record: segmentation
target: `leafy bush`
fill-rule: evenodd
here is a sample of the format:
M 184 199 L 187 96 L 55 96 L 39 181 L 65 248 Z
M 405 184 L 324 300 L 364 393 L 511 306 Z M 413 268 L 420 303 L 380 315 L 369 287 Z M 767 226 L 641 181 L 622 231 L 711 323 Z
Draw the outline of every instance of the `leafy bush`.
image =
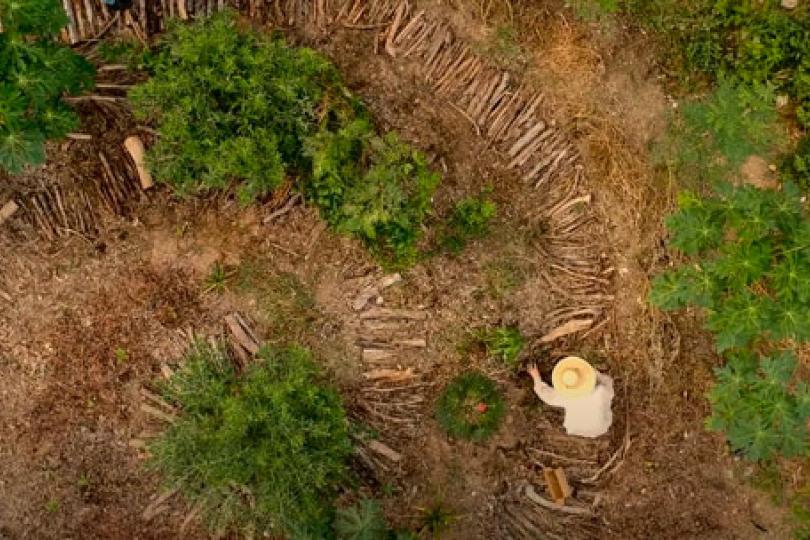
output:
M 351 233 L 362 239 L 371 250 L 392 266 L 406 266 L 414 263 L 417 257 L 416 244 L 421 235 L 421 225 L 431 207 L 431 197 L 440 179 L 439 175 L 429 170 L 423 155 L 404 143 L 393 132 L 381 137 L 375 136 L 368 123 L 362 120 L 352 122 L 335 133 L 325 132 L 313 138 L 308 144 L 307 151 L 313 162 L 312 177 L 305 187 L 305 193 L 320 206 L 324 218 L 339 231 Z
M 305 140 L 337 117 L 354 116 L 360 107 L 345 91 L 333 66 L 324 58 L 310 49 L 288 47 L 284 42 L 238 28 L 233 14 L 226 12 L 187 25 L 175 24 L 165 36 L 152 64 L 153 77 L 129 92 L 133 106 L 139 118 L 156 120 L 161 136 L 148 154 L 148 163 L 158 177 L 185 193 L 225 186 L 238 179 L 240 197 L 245 201 L 267 195 L 284 180 L 287 172 L 305 171 L 310 167 L 302 150 Z
M 792 339 L 805 342 L 810 337 L 810 253 L 807 248 L 810 237 L 810 224 L 803 210 L 800 193 L 795 186 L 787 183 L 782 191 L 761 190 L 751 186 L 737 187 L 722 184 L 717 195 L 705 198 L 685 192 L 679 198 L 679 211 L 666 220 L 671 236 L 670 244 L 688 255 L 701 257 L 696 262 L 665 273 L 654 280 L 650 300 L 663 309 L 677 309 L 690 305 L 699 306 L 707 311 L 707 327 L 715 334 L 718 351 L 750 346 L 761 337 L 775 340 Z
M 257 361 L 238 374 L 224 351 L 200 342 L 188 353 L 183 366 L 163 387 L 165 397 L 181 409 L 182 414 L 150 448 L 152 466 L 164 474 L 168 485 L 177 486 L 190 502 L 201 506 L 201 514 L 218 534 L 234 528 L 256 536 L 265 534 L 284 535 L 292 538 L 321 537 L 328 533 L 331 520 L 331 502 L 337 485 L 344 476 L 344 462 L 351 450 L 345 413 L 337 393 L 320 384 L 318 372 L 306 350 L 294 347 L 282 349 L 262 348 Z
M 739 353 L 732 356 L 724 367 L 717 370 L 718 381 L 709 397 L 714 409 L 707 425 L 712 429 L 725 432 L 733 449 L 744 452 L 749 459 L 758 460 L 769 458 L 778 453 L 789 457 L 803 454 L 807 449 L 807 421 L 810 417 L 810 386 L 804 382 L 793 387 L 793 376 L 797 361 L 791 352 L 759 359 L 752 353 Z
M 681 178 L 695 186 L 706 187 L 718 181 L 729 181 L 736 177 L 741 166 L 750 155 L 755 154 L 768 158 L 784 133 L 779 126 L 779 120 L 774 106 L 775 96 L 770 88 L 763 86 L 753 87 L 743 86 L 727 81 L 720 84 L 716 91 L 705 99 L 684 104 L 680 115 L 674 119 L 665 139 L 657 148 L 658 159 L 664 163 Z
M 445 248 L 454 253 L 461 252 L 469 240 L 485 236 L 488 232 L 490 221 L 495 217 L 497 210 L 496 204 L 483 195 L 478 197 L 467 197 L 457 203 L 447 225 L 447 229 L 442 236 L 441 243 Z
M 415 261 L 417 243 L 439 176 L 429 170 L 423 156 L 392 134 L 378 137 L 361 103 L 345 88 L 333 64 L 311 49 L 290 47 L 279 39 L 271 39 L 238 27 L 232 13 L 224 12 L 187 26 L 175 25 L 168 33 L 154 59 L 149 62 L 154 76 L 129 94 L 139 118 L 156 120 L 161 136 L 146 158 L 157 177 L 188 193 L 238 184 L 238 194 L 244 202 L 268 195 L 288 177 L 299 177 L 303 193 L 320 208 L 325 219 L 338 231 L 359 236 L 379 257 L 392 266 L 407 266 Z
M 479 338 L 486 348 L 488 355 L 500 359 L 513 369 L 518 368 L 517 359 L 525 344 L 525 340 L 517 327 L 500 327 L 481 332 Z
M 496 431 L 505 411 L 503 399 L 495 383 L 480 372 L 472 371 L 459 376 L 449 383 L 437 402 L 436 417 L 441 426 L 452 436 L 477 441 L 486 439 Z
M 78 125 L 78 117 L 60 98 L 65 93 L 75 93 L 93 87 L 94 69 L 85 59 L 57 42 L 58 32 L 69 22 L 58 0 L 0 0 L 0 19 L 3 29 L 0 33 L 0 167 L 14 174 L 19 173 L 25 165 L 37 165 L 45 160 L 44 141 L 62 137 Z

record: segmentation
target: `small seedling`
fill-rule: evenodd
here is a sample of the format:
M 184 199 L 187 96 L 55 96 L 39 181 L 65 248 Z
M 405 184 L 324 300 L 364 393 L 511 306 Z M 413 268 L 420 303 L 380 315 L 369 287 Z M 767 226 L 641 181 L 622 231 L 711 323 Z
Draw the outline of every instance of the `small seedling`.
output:
M 435 539 L 439 539 L 452 525 L 457 518 L 456 514 L 442 502 L 438 501 L 433 503 L 422 511 L 421 520 L 422 531 L 430 534 Z
M 525 339 L 520 332 L 518 328 L 510 326 L 506 326 L 482 331 L 479 335 L 480 341 L 485 345 L 488 355 L 494 358 L 501 360 L 514 370 L 518 367 L 518 358 L 525 345 Z
M 490 221 L 494 218 L 497 212 L 497 208 L 494 202 L 488 199 L 484 194 L 478 197 L 468 197 L 457 203 L 451 216 L 440 238 L 440 242 L 443 247 L 452 253 L 460 253 L 470 240 L 483 237 L 488 233 Z
M 45 508 L 46 512 L 50 514 L 54 514 L 58 512 L 60 508 L 60 501 L 56 499 L 51 499 L 46 503 Z
M 86 490 L 91 486 L 91 481 L 87 473 L 82 473 L 77 482 L 77 487 L 82 491 Z
M 128 362 L 129 360 L 129 353 L 126 348 L 119 347 L 115 349 L 114 353 L 116 360 L 116 364 L 120 366 Z
M 227 281 L 234 275 L 234 272 L 226 270 L 225 266 L 218 262 L 215 262 L 205 280 L 205 285 L 203 291 L 204 293 L 217 292 L 221 292 L 225 290 L 227 285 Z
M 483 440 L 491 436 L 497 430 L 505 411 L 502 397 L 495 383 L 480 372 L 472 371 L 459 376 L 449 383 L 437 402 L 436 417 L 441 426 L 452 436 L 475 441 Z

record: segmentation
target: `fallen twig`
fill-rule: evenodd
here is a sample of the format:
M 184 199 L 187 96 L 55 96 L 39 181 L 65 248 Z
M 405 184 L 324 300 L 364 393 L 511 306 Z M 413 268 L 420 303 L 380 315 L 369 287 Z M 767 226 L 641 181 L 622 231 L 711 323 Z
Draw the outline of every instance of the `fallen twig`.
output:
M 302 198 L 301 194 L 295 194 L 287 200 L 285 204 L 280 208 L 272 212 L 267 216 L 263 220 L 263 224 L 267 224 L 291 211 Z
M 594 515 L 592 510 L 588 508 L 557 504 L 544 498 L 537 493 L 532 485 L 526 485 L 524 492 L 528 499 L 539 505 L 549 509 L 573 515 L 590 516 Z

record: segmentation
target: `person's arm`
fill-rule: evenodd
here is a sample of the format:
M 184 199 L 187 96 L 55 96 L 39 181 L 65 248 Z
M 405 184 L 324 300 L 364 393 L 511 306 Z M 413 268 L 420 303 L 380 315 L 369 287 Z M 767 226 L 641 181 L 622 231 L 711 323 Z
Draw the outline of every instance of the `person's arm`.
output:
M 528 368 L 528 374 L 532 377 L 534 384 L 533 389 L 537 396 L 545 403 L 551 406 L 558 407 L 564 407 L 564 402 L 554 389 L 550 386 L 543 382 L 536 364 L 531 364 Z

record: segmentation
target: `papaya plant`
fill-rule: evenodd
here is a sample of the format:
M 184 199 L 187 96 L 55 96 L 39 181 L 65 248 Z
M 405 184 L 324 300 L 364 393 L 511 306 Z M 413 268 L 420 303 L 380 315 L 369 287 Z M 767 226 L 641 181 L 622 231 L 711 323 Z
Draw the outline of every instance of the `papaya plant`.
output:
M 763 339 L 807 341 L 810 337 L 810 222 L 806 218 L 799 189 L 788 182 L 781 191 L 763 190 L 750 186 L 719 185 L 716 194 L 705 198 L 693 193 L 683 192 L 679 198 L 679 210 L 667 219 L 671 245 L 685 254 L 696 257 L 695 261 L 664 273 L 654 280 L 650 300 L 663 309 L 672 310 L 692 305 L 706 310 L 706 327 L 715 334 L 717 351 L 746 348 Z
M 752 352 L 739 352 L 730 356 L 726 365 L 717 370 L 718 382 L 708 395 L 713 409 L 707 424 L 710 429 L 725 432 L 732 448 L 743 453 L 751 460 L 767 459 L 777 453 L 789 457 L 800 455 L 807 451 L 807 422 L 810 417 L 810 387 L 805 381 L 793 385 L 797 358 L 789 351 L 758 359 Z
M 73 94 L 93 87 L 94 69 L 85 59 L 57 41 L 58 32 L 67 24 L 67 18 L 58 0 L 0 0 L 0 23 L 2 27 L 0 34 L 0 168 L 14 174 L 19 173 L 24 166 L 41 164 L 45 158 L 45 140 L 62 138 L 79 124 L 77 114 L 60 99 L 65 94 Z

